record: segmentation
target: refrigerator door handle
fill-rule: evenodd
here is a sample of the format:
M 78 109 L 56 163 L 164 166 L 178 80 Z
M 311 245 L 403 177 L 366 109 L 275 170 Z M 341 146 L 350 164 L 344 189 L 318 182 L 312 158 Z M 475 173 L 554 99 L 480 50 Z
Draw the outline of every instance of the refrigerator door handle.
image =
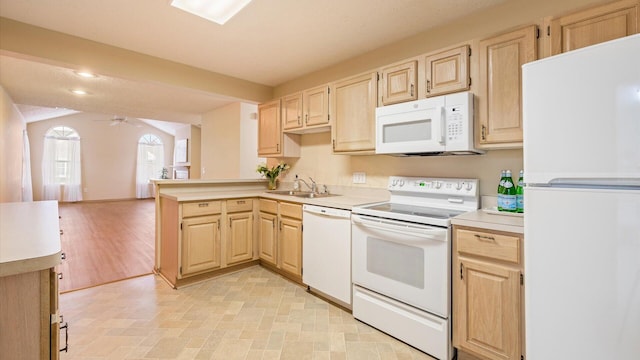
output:
M 640 177 L 636 178 L 554 178 L 545 186 L 553 187 L 568 188 L 566 187 L 575 188 L 615 188 L 619 189 L 622 188 L 629 189 L 640 188 Z

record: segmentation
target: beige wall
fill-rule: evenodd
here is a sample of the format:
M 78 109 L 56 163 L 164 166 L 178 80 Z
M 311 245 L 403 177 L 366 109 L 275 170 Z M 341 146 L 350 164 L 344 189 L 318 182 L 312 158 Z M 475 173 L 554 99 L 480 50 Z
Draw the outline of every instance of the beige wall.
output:
M 23 131 L 26 127 L 25 121 L 13 102 L 2 86 L 0 86 L 0 202 L 17 202 L 22 201 L 22 171 L 23 149 Z
M 484 195 L 493 195 L 496 191 L 501 169 L 510 169 L 516 173 L 522 169 L 522 150 L 511 150 L 491 151 L 484 155 L 416 157 L 396 157 L 384 155 L 354 156 L 332 154 L 330 138 L 330 133 L 323 133 L 302 135 L 301 157 L 297 159 L 284 159 L 292 167 L 280 181 L 293 181 L 295 173 L 306 179 L 310 176 L 320 184 L 363 187 L 386 188 L 389 175 L 429 177 L 480 178 L 480 192 Z M 366 172 L 366 184 L 352 184 L 352 172 Z
M 480 191 L 482 195 L 495 195 L 501 169 L 510 169 L 515 174 L 523 168 L 522 149 L 488 151 L 485 155 L 477 156 L 417 157 L 404 158 L 378 155 L 362 156 L 333 155 L 331 151 L 331 138 L 329 133 L 302 135 L 301 159 L 285 159 L 292 167 L 282 181 L 292 181 L 295 173 L 305 177 L 312 176 L 319 183 L 349 186 L 386 187 L 388 176 L 394 175 L 440 177 L 464 177 L 480 179 Z M 437 50 L 449 48 L 463 43 L 470 44 L 475 52 L 478 40 L 504 31 L 526 25 L 538 24 L 544 33 L 546 21 L 548 17 L 603 2 L 598 0 L 543 0 L 533 1 L 513 0 L 448 24 L 413 36 L 403 40 L 280 85 L 274 89 L 274 95 L 279 97 L 301 90 L 381 67 L 411 57 Z M 472 83 L 471 90 L 477 95 L 479 66 L 472 53 L 471 70 Z M 366 172 L 367 182 L 363 185 L 352 185 L 352 172 Z M 542 36 L 538 43 L 540 56 L 546 56 L 547 37 Z M 272 159 L 269 163 L 273 164 L 278 161 Z
M 506 30 L 524 25 L 539 24 L 544 35 L 544 20 L 548 17 L 562 14 L 601 3 L 611 2 L 611 0 L 538 0 L 534 1 L 518 0 L 511 0 L 436 28 L 420 33 L 386 46 L 381 47 L 343 62 L 339 63 L 279 85 L 274 90 L 274 99 L 294 92 L 353 75 L 395 62 L 410 57 L 449 47 L 456 44 L 481 39 Z M 540 41 L 540 52 L 544 55 L 544 49 L 547 45 L 546 38 L 543 34 Z
M 257 157 L 257 105 L 242 103 L 237 102 L 217 109 L 203 115 L 201 132 L 202 138 L 201 150 L 202 148 L 201 163 L 203 171 L 202 178 L 208 179 L 255 178 L 259 176 L 255 171 L 256 165 L 262 160 Z
M 110 119 L 112 115 L 81 113 L 27 124 L 31 147 L 31 157 L 34 200 L 41 200 L 42 176 L 41 166 L 42 162 L 44 135 L 51 127 L 63 125 L 71 127 L 79 132 L 81 139 L 81 157 L 83 190 L 83 201 L 100 200 L 127 199 L 135 198 L 135 182 L 137 151 L 137 144 L 140 137 L 148 133 L 156 135 L 163 141 L 165 153 L 165 163 L 168 167 L 172 162 L 174 140 L 173 136 L 140 122 L 136 122 L 140 127 L 123 124 L 111 127 L 109 121 L 101 121 Z

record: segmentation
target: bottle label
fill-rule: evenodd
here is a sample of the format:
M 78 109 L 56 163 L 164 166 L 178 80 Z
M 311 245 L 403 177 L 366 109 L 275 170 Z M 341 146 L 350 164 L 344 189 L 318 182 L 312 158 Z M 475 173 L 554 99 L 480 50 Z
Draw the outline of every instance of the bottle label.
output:
M 522 212 L 524 208 L 524 199 L 523 195 L 517 195 L 516 198 L 516 205 L 518 212 Z
M 503 195 L 502 208 L 503 209 L 507 211 L 516 211 L 517 207 L 516 202 L 516 195 Z

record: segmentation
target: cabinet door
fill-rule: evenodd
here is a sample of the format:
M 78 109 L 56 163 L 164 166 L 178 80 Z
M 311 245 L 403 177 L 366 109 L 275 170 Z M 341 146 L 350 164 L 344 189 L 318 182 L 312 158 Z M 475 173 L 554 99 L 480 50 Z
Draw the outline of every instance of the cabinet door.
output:
M 537 55 L 536 26 L 531 26 L 483 40 L 479 44 L 480 80 L 478 98 L 478 112 L 480 128 L 479 145 L 496 144 L 502 144 L 506 147 L 522 146 L 522 125 L 521 66 L 525 63 L 535 60 Z
M 333 121 L 332 132 L 333 152 L 360 152 L 373 153 L 375 149 L 375 111 L 377 100 L 377 73 L 373 72 L 332 83 L 331 90 L 331 117 Z
M 305 126 L 310 126 L 325 125 L 329 124 L 330 119 L 329 116 L 329 88 L 326 84 L 318 87 L 306 90 L 303 93 L 304 119 Z
M 303 101 L 302 93 L 297 93 L 284 97 L 282 100 L 282 118 L 283 130 L 301 128 L 303 125 L 302 119 Z
M 460 91 L 468 90 L 470 86 L 469 71 L 469 59 L 470 53 L 469 46 L 467 45 L 427 56 L 425 59 L 425 69 L 426 87 L 425 92 L 427 97 L 445 94 Z
M 561 17 L 552 20 L 550 27 L 551 51 L 552 55 L 562 53 L 595 44 L 638 33 L 638 13 L 640 6 L 639 0 L 624 0 Z
M 475 261 L 459 257 L 453 283 L 454 288 L 453 297 L 454 330 L 453 337 L 454 346 L 471 351 L 491 359 L 520 359 L 521 353 L 520 331 L 521 327 L 520 271 L 479 261 Z
M 287 218 L 282 218 L 280 221 L 279 246 L 280 253 L 279 262 L 280 268 L 285 271 L 299 277 L 302 275 L 302 222 L 299 220 Z
M 277 215 L 263 212 L 260 212 L 259 217 L 259 240 L 260 248 L 259 253 L 260 259 L 270 263 L 275 266 L 277 259 L 276 255 L 277 253 Z
M 417 99 L 416 83 L 417 81 L 417 61 L 411 61 L 397 65 L 381 69 L 381 82 L 380 80 L 381 96 L 380 102 L 383 106 Z
M 242 261 L 251 260 L 253 257 L 253 216 L 252 212 L 244 212 L 242 213 L 236 213 L 227 215 L 227 219 L 229 226 L 227 237 L 227 264 L 230 265 Z
M 220 215 L 182 219 L 182 254 L 181 275 L 185 276 L 191 274 L 220 267 Z
M 262 156 L 273 155 L 279 155 L 281 152 L 281 139 L 280 104 L 280 100 L 275 100 L 259 105 L 258 110 L 259 114 L 258 133 L 258 155 Z

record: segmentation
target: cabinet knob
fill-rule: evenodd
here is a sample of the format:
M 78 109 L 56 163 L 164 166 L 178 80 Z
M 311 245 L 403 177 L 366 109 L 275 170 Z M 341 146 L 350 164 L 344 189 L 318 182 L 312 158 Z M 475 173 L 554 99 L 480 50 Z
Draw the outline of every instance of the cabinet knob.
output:
M 63 229 L 60 229 L 59 234 L 61 235 L 65 234 L 64 233 Z
M 57 276 L 59 280 L 62 280 L 63 278 L 63 273 L 58 273 Z
M 66 260 L 66 254 L 65 252 L 61 252 L 61 260 Z

